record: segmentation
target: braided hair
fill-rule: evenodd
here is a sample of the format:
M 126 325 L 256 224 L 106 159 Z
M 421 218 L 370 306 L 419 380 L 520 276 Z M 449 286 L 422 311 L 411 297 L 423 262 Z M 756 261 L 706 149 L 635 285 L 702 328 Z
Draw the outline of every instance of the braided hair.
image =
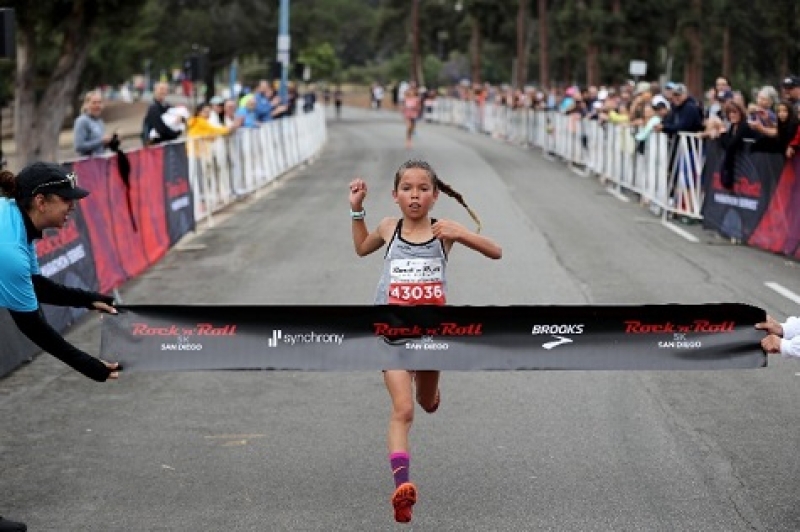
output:
M 2 170 L 0 173 L 0 194 L 6 197 L 11 198 L 15 198 L 17 190 L 16 176 L 11 172 L 7 170 Z
M 462 195 L 454 189 L 448 184 L 440 180 L 428 162 L 420 160 L 409 160 L 402 164 L 398 169 L 395 175 L 394 184 L 395 190 L 399 185 L 400 180 L 405 171 L 411 169 L 421 169 L 427 172 L 430 177 L 435 189 L 454 199 L 467 210 L 470 216 L 475 222 L 477 226 L 477 232 L 480 232 L 482 225 L 480 220 L 476 213 L 467 205 Z

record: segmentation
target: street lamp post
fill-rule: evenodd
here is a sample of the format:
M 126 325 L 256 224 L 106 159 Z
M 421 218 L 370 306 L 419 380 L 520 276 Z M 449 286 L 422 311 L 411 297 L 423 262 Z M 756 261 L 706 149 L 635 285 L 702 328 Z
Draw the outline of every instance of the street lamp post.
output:
M 150 58 L 146 58 L 144 62 L 145 74 L 144 91 L 145 93 L 152 90 L 151 83 L 151 70 L 152 62 Z
M 438 48 L 438 53 L 440 60 L 445 61 L 444 43 L 448 40 L 449 36 L 448 31 L 444 30 L 440 30 L 437 32 Z
M 411 71 L 410 80 L 412 80 L 416 86 L 419 86 L 419 78 L 418 80 L 419 71 L 419 0 L 413 0 L 412 9 L 412 50 Z
M 289 14 L 289 0 L 280 0 L 279 27 L 279 31 L 277 45 L 277 61 L 281 63 L 281 83 L 279 92 L 281 99 L 284 103 L 288 102 L 288 72 L 290 56 Z

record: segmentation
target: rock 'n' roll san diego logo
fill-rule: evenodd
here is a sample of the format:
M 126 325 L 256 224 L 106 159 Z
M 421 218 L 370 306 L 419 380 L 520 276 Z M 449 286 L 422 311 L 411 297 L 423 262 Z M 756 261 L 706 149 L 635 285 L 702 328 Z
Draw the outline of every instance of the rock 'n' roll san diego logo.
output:
M 703 345 L 701 340 L 691 335 L 730 333 L 735 331 L 735 321 L 729 321 L 713 322 L 709 320 L 699 319 L 688 323 L 677 323 L 670 321 L 648 323 L 636 320 L 624 321 L 625 334 L 638 335 L 670 335 L 669 339 L 658 339 L 658 349 L 700 349 Z
M 383 337 L 386 342 L 393 345 L 403 345 L 407 350 L 446 351 L 451 345 L 445 341 L 445 337 L 473 337 L 482 336 L 484 332 L 484 324 L 480 322 L 470 323 L 442 322 L 438 324 L 422 326 L 417 324 L 402 326 L 396 326 L 382 322 L 377 322 L 373 324 L 374 335 Z
M 199 323 L 192 327 L 180 326 L 175 324 L 163 326 L 153 326 L 146 323 L 133 323 L 132 328 L 132 336 L 139 336 L 161 337 L 174 339 L 170 342 L 161 342 L 160 351 L 199 351 L 203 349 L 202 341 L 197 341 L 193 337 L 218 337 L 235 336 L 237 332 L 237 325 L 233 324 L 217 325 L 210 323 Z

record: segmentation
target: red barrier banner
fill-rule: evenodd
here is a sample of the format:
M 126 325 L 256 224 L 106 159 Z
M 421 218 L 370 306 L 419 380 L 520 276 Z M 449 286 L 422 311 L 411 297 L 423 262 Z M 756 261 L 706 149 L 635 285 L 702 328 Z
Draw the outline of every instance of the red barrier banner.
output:
M 115 226 L 117 218 L 124 215 L 127 223 L 131 223 L 126 213 L 120 214 L 115 211 L 109 197 L 115 187 L 109 180 L 109 160 L 104 158 L 94 158 L 78 161 L 73 165 L 81 186 L 93 192 L 79 203 L 86 217 L 87 229 L 93 247 L 95 267 L 101 292 L 106 292 L 123 283 L 128 277 L 127 269 L 123 266 L 116 235 Z M 121 205 L 127 210 L 123 196 Z
M 780 174 L 778 184 L 769 204 L 767 211 L 753 234 L 747 244 L 775 253 L 780 253 L 800 259 L 800 179 L 800 157 L 794 157 L 785 163 Z
M 704 180 L 706 184 L 703 211 L 703 227 L 713 229 L 727 237 L 738 239 L 756 248 L 800 259 L 800 167 L 800 156 L 786 160 L 782 154 L 757 151 L 744 150 L 736 154 L 734 184 L 730 190 L 722 186 L 720 172 L 724 153 L 719 142 L 708 142 L 707 147 Z
M 163 178 L 163 148 L 156 147 L 142 150 L 136 150 L 126 154 L 127 166 L 121 171 L 118 156 L 82 160 L 75 163 L 74 167 L 82 186 L 91 191 L 90 195 L 80 202 L 87 220 L 87 231 L 93 244 L 94 261 L 101 292 L 107 292 L 139 274 L 163 257 L 170 247 L 170 241 L 164 209 L 165 197 Z
M 164 150 L 161 146 L 131 152 L 128 156 L 130 163 L 129 193 L 134 215 L 135 228 L 134 232 L 143 250 L 147 266 L 152 265 L 163 257 L 170 247 L 170 242 L 164 210 L 163 158 Z M 116 166 L 112 161 L 112 167 Z

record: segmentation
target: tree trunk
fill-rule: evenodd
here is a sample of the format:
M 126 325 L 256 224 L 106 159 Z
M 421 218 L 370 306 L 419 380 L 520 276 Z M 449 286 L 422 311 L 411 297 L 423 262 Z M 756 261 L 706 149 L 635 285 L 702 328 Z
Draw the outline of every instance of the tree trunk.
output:
M 779 53 L 780 54 L 779 59 L 780 77 L 782 78 L 786 77 L 789 73 L 789 52 L 787 47 L 782 47 Z
M 723 29 L 722 60 L 722 75 L 728 79 L 731 77 L 731 53 L 730 30 L 730 26 L 726 23 Z
M 550 87 L 549 68 L 549 55 L 548 51 L 549 45 L 547 7 L 547 0 L 538 0 L 539 32 L 539 82 L 542 88 L 546 90 Z
M 67 111 L 74 100 L 80 76 L 87 62 L 89 51 L 89 31 L 86 27 L 85 13 L 77 6 L 66 24 L 56 65 L 47 81 L 46 88 L 37 104 L 35 93 L 36 43 L 35 22 L 19 25 L 15 100 L 14 133 L 16 143 L 16 164 L 20 168 L 29 163 L 38 160 L 54 162 L 58 160 L 59 138 Z
M 624 29 L 619 22 L 619 18 L 622 12 L 621 0 L 613 0 L 612 7 L 612 13 L 615 19 L 614 27 L 616 31 L 620 31 Z M 617 34 L 617 39 L 615 39 L 615 44 L 612 52 L 612 56 L 615 60 L 615 64 L 619 64 L 621 52 L 619 45 L 619 37 L 621 33 Z
M 528 29 L 528 7 L 529 0 L 519 0 L 517 19 L 517 65 L 516 67 L 517 79 L 514 80 L 515 88 L 519 89 L 523 89 L 527 81 L 527 71 L 528 57 L 527 53 Z
M 686 38 L 689 45 L 690 55 L 686 63 L 684 75 L 689 93 L 696 97 L 701 97 L 703 93 L 703 81 L 702 77 L 703 67 L 703 48 L 698 26 L 701 19 L 702 11 L 702 0 L 692 0 L 692 21 L 685 33 Z
M 590 86 L 594 85 L 595 86 L 599 84 L 599 46 L 595 43 L 591 43 L 587 49 L 587 62 L 586 67 L 587 85 Z
M 482 40 L 482 34 L 479 20 L 475 16 L 471 16 L 471 38 L 470 42 L 471 62 L 471 75 L 473 84 L 481 84 L 481 62 Z
M 27 162 L 33 159 L 38 151 L 39 138 L 36 117 L 36 108 L 34 84 L 34 77 L 36 57 L 35 34 L 33 28 L 20 28 L 17 36 L 16 69 L 13 133 L 16 144 L 16 160 L 11 162 L 10 166 L 17 171 L 23 167 Z
M 49 84 L 38 107 L 38 120 L 41 140 L 37 157 L 42 160 L 53 161 L 58 161 L 59 137 L 67 111 L 74 99 L 80 76 L 84 69 L 88 57 L 89 49 L 87 41 L 79 48 L 75 47 L 73 52 L 62 55 L 52 76 Z
M 527 31 L 524 52 L 524 56 L 526 59 L 524 63 L 524 71 L 523 84 L 527 83 L 529 76 L 530 59 L 532 55 L 532 49 L 537 27 L 534 20 L 531 17 L 529 11 L 527 19 Z

